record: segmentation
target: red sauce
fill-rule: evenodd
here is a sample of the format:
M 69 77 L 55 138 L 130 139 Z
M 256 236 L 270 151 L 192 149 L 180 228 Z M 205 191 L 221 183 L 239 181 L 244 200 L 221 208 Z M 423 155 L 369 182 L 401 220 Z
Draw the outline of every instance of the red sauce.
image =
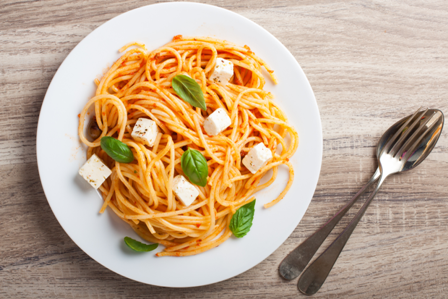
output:
M 182 35 L 177 35 L 173 37 L 172 41 L 174 41 L 182 39 Z

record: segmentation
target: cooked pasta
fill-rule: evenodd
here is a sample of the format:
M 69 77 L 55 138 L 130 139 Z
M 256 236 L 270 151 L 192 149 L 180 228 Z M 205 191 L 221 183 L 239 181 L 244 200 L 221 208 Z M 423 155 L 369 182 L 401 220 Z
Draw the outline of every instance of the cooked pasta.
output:
M 145 240 L 166 246 L 157 256 L 185 256 L 194 255 L 216 247 L 231 236 L 229 224 L 233 214 L 242 206 L 254 200 L 255 193 L 271 185 L 277 177 L 278 167 L 283 165 L 289 168 L 289 179 L 284 189 L 278 197 L 265 204 L 265 208 L 273 206 L 283 198 L 293 183 L 294 175 L 293 168 L 289 160 L 298 147 L 298 133 L 288 122 L 284 113 L 273 100 L 273 95 L 263 89 L 265 82 L 263 74 L 266 70 L 272 81 L 278 83 L 272 70 L 246 46 L 241 47 L 225 41 L 209 38 L 175 36 L 171 42 L 151 52 L 146 51 L 145 45 L 133 42 L 118 50 L 124 53 L 100 80 L 95 80 L 97 87 L 95 96 L 89 100 L 80 114 L 79 135 L 82 142 L 88 146 L 87 159 L 95 153 L 113 172 L 99 188 L 104 200 L 100 214 L 108 207 L 127 223 Z M 173 194 L 173 180 L 176 175 L 184 173 L 181 166 L 181 157 L 188 148 L 197 150 L 206 158 L 208 167 L 207 183 L 205 187 L 195 186 L 200 194 L 191 205 L 186 206 Z M 179 74 L 187 75 L 195 80 L 202 90 L 207 107 L 206 111 L 194 107 L 179 97 L 171 86 L 172 79 Z M 131 149 L 135 159 L 132 163 L 119 163 L 108 156 L 100 146 L 100 139 L 106 136 L 111 136 L 123 142 Z M 257 143 L 262 143 L 272 152 L 273 158 L 255 173 L 251 173 L 242 163 L 243 158 Z M 131 136 L 135 124 L 139 118 L 146 118 L 155 122 L 159 130 L 153 146 L 149 147 Z M 218 108 L 224 108 L 232 124 L 218 135 L 210 136 L 204 132 L 204 119 Z M 234 74 L 227 85 L 210 80 L 218 57 L 232 62 Z M 85 120 L 94 108 L 94 121 L 101 134 L 94 140 L 85 132 Z M 267 182 L 260 185 L 260 180 L 271 169 L 273 175 Z

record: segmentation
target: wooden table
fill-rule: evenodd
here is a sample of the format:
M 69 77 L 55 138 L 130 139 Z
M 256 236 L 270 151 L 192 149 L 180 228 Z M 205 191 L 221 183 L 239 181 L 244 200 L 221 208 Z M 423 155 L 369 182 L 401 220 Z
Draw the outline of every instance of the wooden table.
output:
M 258 23 L 277 37 L 294 55 L 308 76 L 319 105 L 323 126 L 324 146 L 322 170 L 315 195 L 306 214 L 290 238 L 267 259 L 249 271 L 229 280 L 209 286 L 186 289 L 169 289 L 141 284 L 115 274 L 94 261 L 75 245 L 58 224 L 47 202 L 40 183 L 35 154 L 36 128 L 40 109 L 47 87 L 60 64 L 77 43 L 102 23 L 128 10 L 160 1 L 120 1 L 110 0 L 70 1 L 20 1 L 2 0 L 0 6 L 0 298 L 293 298 L 301 296 L 296 289 L 296 281 L 286 283 L 277 275 L 277 267 L 282 258 L 313 232 L 341 207 L 368 179 L 375 169 L 374 148 L 382 132 L 397 120 L 422 105 L 439 108 L 448 113 L 448 3 L 444 0 L 431 1 L 305 0 L 252 0 L 202 1 L 232 10 Z M 322 289 L 314 298 L 446 298 L 448 290 L 448 138 L 446 129 L 437 146 L 426 162 L 412 172 L 391 177 L 379 193 L 351 238 Z

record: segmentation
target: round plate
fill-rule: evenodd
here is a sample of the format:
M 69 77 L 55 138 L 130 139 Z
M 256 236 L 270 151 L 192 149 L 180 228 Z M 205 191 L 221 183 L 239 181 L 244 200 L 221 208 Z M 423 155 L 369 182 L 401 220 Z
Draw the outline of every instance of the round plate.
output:
M 37 156 L 40 176 L 47 199 L 58 221 L 73 241 L 93 259 L 118 274 L 143 283 L 169 287 L 191 287 L 215 283 L 235 276 L 257 265 L 277 249 L 293 231 L 303 216 L 311 200 L 318 180 L 322 156 L 322 141 L 321 122 L 314 94 L 304 73 L 291 53 L 273 36 L 257 24 L 235 13 L 214 6 L 192 3 L 165 3 L 138 8 L 116 17 L 96 29 L 77 45 L 61 65 L 48 88 L 40 113 L 37 136 Z M 78 175 L 78 170 L 85 161 L 85 148 L 77 138 L 78 115 L 87 101 L 94 95 L 95 87 L 93 80 L 98 77 L 120 57 L 117 49 L 132 41 L 142 41 L 150 50 L 160 47 L 179 34 L 186 36 L 209 36 L 248 46 L 274 69 L 280 84 L 274 86 L 267 77 L 267 89 L 273 93 L 280 107 L 285 111 L 290 121 L 298 131 L 300 139 L 299 148 L 291 160 L 295 168 L 295 181 L 289 192 L 283 200 L 272 208 L 264 209 L 262 205 L 274 199 L 285 186 L 288 176 L 288 169 L 280 169 L 276 182 L 270 187 L 256 194 L 257 201 L 254 221 L 250 233 L 241 239 L 232 237 L 219 247 L 195 256 L 185 257 L 154 257 L 155 252 L 162 250 L 162 246 L 150 253 L 132 253 L 123 242 L 125 235 L 139 239 L 132 229 L 110 210 L 101 215 L 98 212 L 102 204 L 99 194 Z

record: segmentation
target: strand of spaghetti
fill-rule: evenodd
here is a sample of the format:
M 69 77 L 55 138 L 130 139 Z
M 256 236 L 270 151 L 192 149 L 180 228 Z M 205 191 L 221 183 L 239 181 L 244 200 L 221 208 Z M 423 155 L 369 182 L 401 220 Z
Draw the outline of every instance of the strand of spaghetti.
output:
M 167 217 L 176 215 L 180 215 L 197 209 L 207 204 L 208 203 L 205 199 L 204 201 L 197 203 L 199 204 L 192 205 L 188 207 L 181 210 L 174 211 L 170 212 L 160 213 L 141 215 L 125 215 L 124 218 L 127 219 L 137 219 L 139 220 L 156 218 Z
M 228 183 L 227 182 L 228 175 L 228 171 L 231 161 L 230 154 L 231 148 L 227 148 L 226 159 L 224 164 L 223 179 L 224 184 Z
M 253 190 L 254 194 L 255 193 L 265 188 L 266 188 L 272 184 L 275 180 L 277 176 L 278 171 L 278 167 L 272 167 L 273 173 L 270 179 L 265 183 L 261 185 L 259 185 L 255 188 Z
M 278 81 L 274 74 L 274 72 L 260 57 L 256 56 L 253 52 L 249 51 L 248 54 L 250 57 L 254 59 L 259 63 L 265 67 L 265 68 L 268 72 L 271 78 L 274 83 L 274 84 L 278 84 Z
M 296 131 L 289 125 L 283 121 L 271 119 L 267 119 L 261 118 L 257 121 L 264 123 L 278 124 L 286 128 L 291 134 L 291 145 L 287 152 L 287 153 L 284 154 L 287 158 L 291 157 L 296 150 L 298 146 L 298 135 Z
M 155 77 L 158 82 L 161 79 L 160 74 L 167 73 L 171 73 L 173 69 L 174 70 L 177 68 L 172 69 L 164 70 L 165 66 L 172 64 L 176 62 L 176 59 L 172 58 L 174 59 L 168 59 L 166 60 L 162 63 L 157 66 L 155 70 L 156 70 Z
M 129 110 L 133 109 L 138 110 L 142 112 L 155 122 L 156 122 L 159 127 L 166 133 L 169 133 L 169 129 L 162 123 L 148 110 L 142 107 L 137 105 L 132 104 L 128 106 L 128 107 Z
M 112 66 L 101 79 L 98 85 L 97 90 L 95 95 L 97 96 L 101 94 L 103 89 L 103 86 L 108 77 L 128 58 L 131 54 L 139 52 L 145 54 L 143 53 L 145 52 L 140 49 L 134 49 L 127 52 L 115 62 Z M 95 110 L 95 111 L 99 128 L 102 129 L 102 123 L 100 118 L 101 114 L 99 110 L 99 106 L 97 107 L 96 105 Z
M 277 161 L 271 162 L 266 165 L 257 171 L 251 178 L 246 181 L 245 186 L 246 189 L 250 189 L 254 188 L 254 184 L 256 187 L 255 181 L 263 176 L 268 170 L 281 164 L 283 164 L 287 161 L 280 160 L 282 161 Z
M 202 50 L 205 48 L 209 48 L 212 52 L 212 56 L 209 60 L 205 68 L 204 73 L 209 73 L 211 70 L 215 65 L 216 60 L 217 56 L 217 51 L 215 47 L 211 44 L 207 43 L 201 46 L 198 51 L 198 64 L 200 64 L 200 59 Z
M 168 189 L 167 187 L 168 197 L 168 205 L 167 209 L 168 211 L 173 210 L 175 210 L 175 202 L 173 196 L 172 188 L 174 173 L 174 164 L 175 160 L 174 151 L 174 145 L 173 143 L 170 147 L 170 167 L 169 169 L 170 173 L 169 178 L 167 183 Z
M 124 133 L 127 120 L 126 109 L 120 99 L 112 95 L 98 95 L 89 100 L 81 112 L 80 117 L 78 129 L 78 134 L 80 138 L 83 143 L 90 147 L 96 147 L 101 145 L 99 141 L 92 142 L 88 141 L 84 134 L 84 124 L 86 115 L 91 105 L 103 99 L 110 99 L 112 103 L 116 106 L 122 119 L 120 127 L 120 131 L 118 137 L 119 140 L 122 140 Z M 106 135 L 107 131 L 103 131 L 101 135 L 97 140 L 98 140 Z
M 233 64 L 249 70 L 258 77 L 256 78 L 261 81 L 256 87 L 260 88 L 260 89 L 264 87 L 265 81 L 260 71 L 251 65 L 246 64 L 240 61 L 233 59 L 229 61 L 232 61 L 233 63 Z M 254 76 L 251 77 L 254 78 Z
M 140 65 L 140 68 L 132 77 L 116 94 L 117 97 L 121 97 L 126 93 L 130 86 L 132 86 L 135 82 L 139 81 L 138 80 L 144 72 L 145 70 L 144 64 L 143 61 Z M 132 76 L 132 73 L 131 74 Z
M 192 79 L 193 77 L 196 81 L 196 74 L 199 74 L 199 77 L 201 89 L 205 95 L 207 88 L 206 84 L 207 82 L 205 71 L 202 68 L 196 67 L 191 70 L 192 75 Z
M 293 182 L 294 178 L 294 172 L 292 164 L 289 162 L 285 162 L 284 164 L 288 166 L 289 170 L 289 179 L 287 185 L 278 197 L 272 201 L 264 205 L 265 208 L 267 208 L 271 207 L 276 204 L 282 199 L 283 199 L 286 194 L 289 190 Z
M 211 244 L 208 245 L 204 247 L 200 248 L 196 250 L 181 252 L 169 252 L 163 251 L 156 254 L 156 256 L 160 257 L 163 256 L 188 256 L 195 255 L 202 252 L 209 250 L 218 246 L 228 239 L 231 235 L 232 234 L 230 230 L 226 229 L 225 233 L 217 240 Z
M 245 200 L 240 202 L 241 203 L 234 203 L 231 205 L 235 207 L 235 209 L 236 209 L 242 206 L 255 200 L 255 197 L 248 198 L 250 199 L 245 198 Z M 218 212 L 216 216 L 217 218 L 221 218 L 231 213 L 231 209 L 230 206 L 223 210 Z
M 232 122 L 233 122 L 237 114 L 238 110 L 238 105 L 241 99 L 246 93 L 256 92 L 260 91 L 259 90 L 255 88 L 251 88 L 245 90 L 240 93 L 234 102 L 231 111 L 231 117 L 230 117 Z
M 176 243 L 163 240 L 162 240 L 155 238 L 146 232 L 142 230 L 139 226 L 134 224 L 135 225 L 131 225 L 131 226 L 138 235 L 149 242 L 154 243 L 159 243 L 165 246 L 172 246 L 176 245 Z
M 215 107 L 221 108 L 227 110 L 227 109 L 218 96 L 211 88 L 207 87 L 206 88 L 206 93 L 209 94 L 214 101 Z M 211 101 L 207 103 L 207 105 L 209 108 L 211 104 L 212 106 L 212 102 Z
M 193 119 L 194 115 L 198 115 L 196 113 L 192 113 L 193 110 L 191 108 L 187 103 L 181 100 L 170 92 L 168 91 L 161 91 L 159 95 L 167 102 L 171 102 L 174 108 L 178 108 L 175 110 L 180 110 L 183 117 L 187 122 L 187 124 L 190 128 L 194 127 L 193 123 Z
M 140 66 L 140 62 L 136 62 L 129 65 L 123 66 L 120 68 L 118 68 L 111 73 L 106 79 L 103 84 L 102 89 L 100 94 L 108 94 L 107 89 L 111 86 L 110 83 L 117 75 L 129 74 L 133 72 L 136 68 Z
M 191 240 L 187 242 L 180 244 L 176 246 L 171 246 L 167 248 L 165 248 L 164 252 L 172 252 L 184 249 L 185 250 L 190 247 L 195 246 L 193 247 L 198 247 L 202 244 L 206 244 L 211 240 L 212 240 L 223 230 L 225 223 L 224 221 L 221 221 L 220 225 L 216 228 L 214 230 L 212 234 L 206 235 L 205 234 Z
M 116 164 L 116 169 L 117 175 L 120 180 L 127 189 L 133 196 L 141 206 L 142 206 L 143 210 L 138 210 L 145 214 L 148 213 L 153 213 L 153 211 L 146 205 L 144 201 L 140 196 L 135 190 L 127 181 L 123 176 L 121 172 L 120 163 L 116 161 L 115 166 Z
M 125 45 L 117 51 L 121 53 L 128 49 L 129 47 L 133 46 L 137 46 L 143 48 L 146 52 L 146 48 L 145 44 L 135 41 L 136 42 L 131 42 Z
M 194 233 L 194 230 L 186 228 L 187 227 L 177 226 L 179 225 L 174 225 L 162 218 L 159 218 L 160 223 L 164 224 L 167 227 L 175 231 L 187 233 Z
M 186 244 L 185 243 L 180 245 L 181 246 L 176 246 L 176 251 L 181 252 L 190 251 L 193 249 L 198 249 L 202 247 L 206 246 L 216 241 L 215 238 L 217 236 L 224 230 L 227 223 L 226 218 L 222 218 L 217 221 L 217 222 L 213 230 L 213 232 L 207 235 L 203 235 L 199 237 L 196 238 L 196 243 L 191 246 L 185 246 Z M 172 251 L 173 247 L 169 247 L 171 248 L 166 248 L 165 251 Z M 195 239 L 191 240 L 192 241 Z
M 182 56 L 183 70 L 186 70 L 187 72 L 191 69 L 188 66 L 188 64 L 186 62 L 187 59 L 186 59 L 189 54 L 193 52 L 194 51 L 189 50 L 187 51 L 185 51 Z
M 238 162 L 241 160 L 241 156 L 239 153 L 239 151 L 235 143 L 229 138 L 225 136 L 220 136 L 218 135 L 208 139 L 210 143 L 216 142 L 222 145 L 222 142 L 226 143 L 230 146 L 233 151 L 233 155 L 236 161 Z
M 202 144 L 205 149 L 206 153 L 215 161 L 220 164 L 224 164 L 224 161 L 218 158 L 211 150 L 205 139 L 204 134 L 203 136 L 202 130 L 199 124 L 199 122 L 197 118 L 194 118 L 194 120 L 196 128 L 196 132 L 199 136 L 200 141 L 201 139 Z
M 147 183 L 149 187 L 150 196 L 154 202 L 155 209 L 158 205 L 159 200 L 161 199 L 156 195 L 152 182 L 151 175 L 151 171 L 155 163 L 160 160 L 160 158 L 166 154 L 169 150 L 172 145 L 172 141 L 171 136 L 168 143 L 165 147 L 164 150 L 158 153 L 150 162 L 145 172 L 145 176 Z
M 104 212 L 108 205 L 110 200 L 112 197 L 114 193 L 114 190 L 116 182 L 117 181 L 115 167 L 112 171 L 111 177 L 112 183 L 109 192 L 108 191 L 106 198 L 105 196 L 104 202 L 99 212 L 101 214 Z
M 118 217 L 124 220 L 124 214 L 120 211 L 117 209 L 117 207 L 111 202 L 110 201 L 108 205 Z
M 128 210 L 133 212 L 137 214 L 138 215 L 145 215 L 146 213 L 142 210 L 136 207 L 126 200 L 125 196 L 122 195 L 119 189 L 121 188 L 116 184 L 115 194 L 116 196 L 115 197 L 117 200 L 118 205 L 121 206 L 121 208 L 125 214 L 127 211 L 123 207 L 126 207 Z M 125 217 L 123 218 L 126 218 L 126 214 Z

